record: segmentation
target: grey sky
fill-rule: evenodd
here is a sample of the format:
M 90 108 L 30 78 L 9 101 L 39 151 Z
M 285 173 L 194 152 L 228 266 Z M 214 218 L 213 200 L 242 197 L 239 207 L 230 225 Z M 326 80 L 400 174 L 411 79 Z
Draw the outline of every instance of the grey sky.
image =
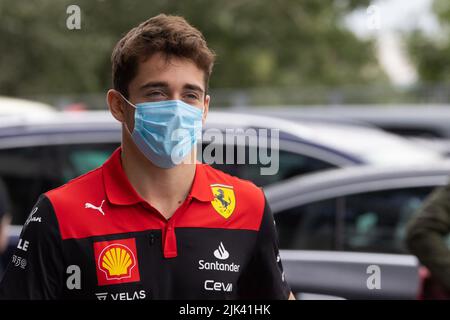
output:
M 431 10 L 432 0 L 380 0 L 376 1 L 372 1 L 370 8 L 358 10 L 348 16 L 345 22 L 348 27 L 358 36 L 364 38 L 371 37 L 375 37 L 377 41 L 377 58 L 392 82 L 397 85 L 409 85 L 413 83 L 417 80 L 417 74 L 415 69 L 409 62 L 401 40 L 400 33 L 418 28 L 432 36 L 438 34 L 439 26 L 437 21 Z

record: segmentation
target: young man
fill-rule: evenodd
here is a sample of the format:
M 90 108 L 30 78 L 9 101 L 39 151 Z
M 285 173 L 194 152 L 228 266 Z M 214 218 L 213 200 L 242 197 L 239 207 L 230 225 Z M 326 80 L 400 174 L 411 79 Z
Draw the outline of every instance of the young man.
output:
M 113 88 L 107 92 L 107 100 L 111 113 L 122 125 L 122 145 L 103 166 L 41 196 L 24 226 L 19 246 L 0 287 L 0 298 L 50 299 L 61 298 L 113 300 L 148 299 L 287 299 L 290 294 L 279 257 L 274 220 L 262 191 L 251 183 L 228 175 L 192 160 L 196 158 L 196 142 L 207 115 L 210 98 L 206 92 L 214 58 L 201 33 L 180 17 L 159 15 L 134 28 L 118 42 L 112 54 Z

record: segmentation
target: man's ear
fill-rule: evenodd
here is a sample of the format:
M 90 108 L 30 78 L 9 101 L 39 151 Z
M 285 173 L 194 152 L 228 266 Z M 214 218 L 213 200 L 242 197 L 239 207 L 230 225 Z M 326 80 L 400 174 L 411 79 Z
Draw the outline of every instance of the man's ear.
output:
M 122 123 L 126 121 L 125 110 L 124 101 L 123 99 L 117 91 L 113 89 L 109 89 L 107 93 L 107 102 L 109 109 L 111 113 L 115 119 Z
M 202 123 L 205 124 L 205 123 L 209 109 L 210 100 L 210 96 L 208 95 L 206 95 L 204 101 L 204 110 L 202 118 Z

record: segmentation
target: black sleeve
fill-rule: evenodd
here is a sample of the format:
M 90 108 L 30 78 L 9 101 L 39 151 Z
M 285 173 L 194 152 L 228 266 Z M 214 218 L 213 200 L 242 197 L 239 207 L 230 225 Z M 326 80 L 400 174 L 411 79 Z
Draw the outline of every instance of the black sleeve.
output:
M 6 271 L 0 284 L 0 300 L 7 300 L 50 299 L 55 299 L 60 297 L 64 284 L 64 280 L 62 246 L 62 242 L 56 217 L 51 202 L 43 195 L 41 195 L 25 223 L 21 233 L 19 243 L 9 263 Z
M 280 256 L 279 257 L 278 240 L 273 214 L 265 198 L 265 207 L 253 255 L 249 263 L 243 271 L 238 283 L 238 293 L 240 299 L 256 299 L 269 300 L 288 299 L 291 290 L 286 281 Z

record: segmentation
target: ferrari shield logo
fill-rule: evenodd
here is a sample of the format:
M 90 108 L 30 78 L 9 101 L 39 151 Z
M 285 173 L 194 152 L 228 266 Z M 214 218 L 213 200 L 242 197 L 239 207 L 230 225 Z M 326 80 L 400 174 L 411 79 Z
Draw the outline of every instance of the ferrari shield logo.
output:
M 232 186 L 216 184 L 211 185 L 212 192 L 214 196 L 214 200 L 211 203 L 214 209 L 222 216 L 227 219 L 231 216 L 235 208 L 235 203 L 236 203 L 234 191 Z

